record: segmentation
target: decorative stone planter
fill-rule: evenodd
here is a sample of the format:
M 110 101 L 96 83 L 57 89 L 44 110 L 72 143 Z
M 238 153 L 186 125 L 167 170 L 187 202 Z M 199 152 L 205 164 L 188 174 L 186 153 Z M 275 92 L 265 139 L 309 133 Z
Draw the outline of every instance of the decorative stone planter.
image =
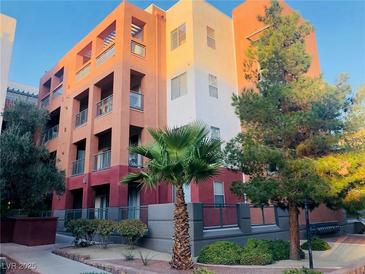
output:
M 32 246 L 52 244 L 56 243 L 55 242 L 57 222 L 58 217 L 13 217 L 14 222 L 13 231 L 13 237 L 12 242 L 23 245 Z

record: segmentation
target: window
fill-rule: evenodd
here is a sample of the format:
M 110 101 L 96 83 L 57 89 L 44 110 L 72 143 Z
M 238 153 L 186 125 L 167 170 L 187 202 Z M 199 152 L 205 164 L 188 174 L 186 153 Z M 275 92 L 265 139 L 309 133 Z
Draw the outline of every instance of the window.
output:
M 171 80 L 171 100 L 173 100 L 186 94 L 187 94 L 187 77 L 186 72 L 184 73 L 179 75 Z
M 209 95 L 212 97 L 218 98 L 218 88 L 217 77 L 211 74 L 209 74 Z
M 211 130 L 211 138 L 214 139 L 220 139 L 220 129 L 216 127 L 213 127 L 212 125 Z
M 221 182 L 214 182 L 214 204 L 224 204 L 224 190 L 223 183 Z
M 172 31 L 171 32 L 171 50 L 173 50 L 183 44 L 186 40 L 186 28 L 185 23 Z
M 208 25 L 207 28 L 207 46 L 213 49 L 215 49 L 215 30 L 211 28 Z

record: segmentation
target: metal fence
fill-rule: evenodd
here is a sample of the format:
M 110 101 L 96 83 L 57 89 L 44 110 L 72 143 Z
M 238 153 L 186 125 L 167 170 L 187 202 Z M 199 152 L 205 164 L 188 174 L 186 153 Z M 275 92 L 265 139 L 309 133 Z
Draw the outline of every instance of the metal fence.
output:
M 203 204 L 202 209 L 203 207 L 203 228 L 206 229 L 229 228 L 238 226 L 238 206 L 235 204 Z
M 11 209 L 7 214 L 8 217 L 23 217 L 27 216 L 42 217 L 51 217 L 53 216 L 53 212 L 50 210 L 34 210 L 16 209 Z
M 148 220 L 148 206 L 141 206 L 137 207 L 114 207 L 98 208 L 76 209 L 71 209 L 65 210 L 65 221 L 84 218 L 85 219 L 112 219 L 118 221 L 128 219 L 138 219 L 147 224 Z
M 274 206 L 264 206 L 262 207 L 258 206 L 250 205 L 250 209 L 251 225 L 255 226 L 262 225 L 272 225 L 276 224 L 275 215 L 275 210 Z

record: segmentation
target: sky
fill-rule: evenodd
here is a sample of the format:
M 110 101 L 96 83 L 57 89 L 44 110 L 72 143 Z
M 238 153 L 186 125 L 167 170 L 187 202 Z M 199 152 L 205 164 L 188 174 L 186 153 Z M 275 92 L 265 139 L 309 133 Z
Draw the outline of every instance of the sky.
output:
M 105 0 L 94 0 L 62 1 L 0 0 L 0 9 L 1 13 L 14 17 L 17 21 L 16 33 L 9 79 L 13 81 L 38 87 L 40 78 L 46 70 L 51 68 L 79 41 L 118 5 L 121 1 Z M 286 0 L 288 4 L 314 25 L 316 34 L 322 74 L 328 82 L 335 83 L 338 74 L 343 72 L 348 73 L 350 83 L 354 89 L 365 83 L 365 0 Z M 243 1 L 231 0 L 207 0 L 213 5 L 230 16 L 233 8 Z M 171 7 L 177 1 L 154 1 L 128 0 L 143 9 L 152 3 L 164 9 Z

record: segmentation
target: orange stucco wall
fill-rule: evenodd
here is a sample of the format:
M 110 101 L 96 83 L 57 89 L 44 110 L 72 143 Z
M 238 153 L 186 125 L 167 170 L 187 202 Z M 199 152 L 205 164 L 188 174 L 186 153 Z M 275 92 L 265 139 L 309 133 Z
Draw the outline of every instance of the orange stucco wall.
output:
M 245 2 L 234 9 L 232 14 L 235 36 L 235 43 L 237 72 L 238 86 L 238 90 L 241 91 L 245 87 L 251 87 L 254 85 L 244 78 L 243 67 L 244 60 L 246 59 L 246 52 L 251 43 L 247 38 L 249 36 L 257 32 L 265 27 L 265 25 L 257 20 L 257 16 L 259 15 L 263 16 L 265 11 L 265 7 L 270 6 L 271 0 L 246 0 Z M 306 48 L 312 59 L 312 64 L 307 74 L 311 76 L 320 76 L 320 68 L 315 33 L 311 33 L 306 39 Z M 283 14 L 287 14 L 294 11 L 282 0 L 278 0 L 283 8 Z

